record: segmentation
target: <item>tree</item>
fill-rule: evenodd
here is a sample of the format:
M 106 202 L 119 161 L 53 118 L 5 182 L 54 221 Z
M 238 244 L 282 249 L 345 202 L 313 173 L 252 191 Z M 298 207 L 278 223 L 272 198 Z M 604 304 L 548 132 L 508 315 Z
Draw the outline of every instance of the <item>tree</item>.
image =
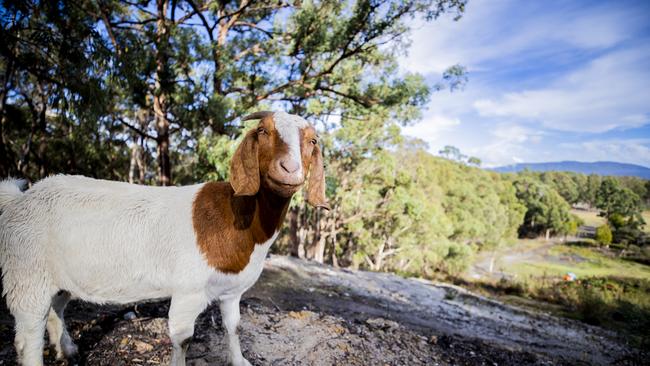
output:
M 578 185 L 580 190 L 580 201 L 588 204 L 592 207 L 596 207 L 596 199 L 601 183 L 602 178 L 599 176 L 594 174 L 590 174 L 587 178 L 586 184 Z
M 576 182 L 572 177 L 573 173 L 563 172 L 545 172 L 541 174 L 541 180 L 552 188 L 563 197 L 566 202 L 570 204 L 576 204 L 579 200 L 579 188 Z
M 480 159 L 476 157 L 469 157 L 467 161 L 468 165 L 474 165 L 472 166 L 480 167 L 482 163 L 481 159 Z
M 600 244 L 606 246 L 608 246 L 612 241 L 613 237 L 612 232 L 609 226 L 610 225 L 605 224 L 600 226 L 596 229 L 595 238 L 595 240 Z
M 111 176 L 128 177 L 129 166 L 153 161 L 158 174 L 158 184 L 173 184 L 172 172 L 177 171 L 176 181 L 185 182 L 193 168 L 173 168 L 182 160 L 186 163 L 202 163 L 190 157 L 202 135 L 237 137 L 240 132 L 235 123 L 237 118 L 253 109 L 273 106 L 306 116 L 323 117 L 334 114 L 348 114 L 355 119 L 365 114 L 358 111 L 379 106 L 391 117 L 405 123 L 418 117 L 418 107 L 426 102 L 430 90 L 420 76 L 396 74 L 396 58 L 408 45 L 406 20 L 418 17 L 431 20 L 446 12 L 455 13 L 458 18 L 464 9 L 465 0 L 372 1 L 338 2 L 329 0 L 309 2 L 264 1 L 164 0 L 134 2 L 112 1 L 79 3 L 64 0 L 56 2 L 7 2 L 3 10 L 1 60 L 3 83 L 1 113 L 3 120 L 18 115 L 10 110 L 16 100 L 26 113 L 32 104 L 37 116 L 50 115 L 76 125 L 95 124 L 94 131 L 108 131 L 123 134 L 116 152 L 124 159 L 132 161 L 119 168 L 111 167 Z M 20 131 L 22 139 L 9 138 L 3 129 L 0 150 L 4 173 L 16 173 L 18 164 L 31 166 L 34 161 L 22 157 L 36 155 L 31 148 L 33 135 L 45 145 L 52 122 L 46 121 L 45 125 L 34 122 L 36 132 Z M 20 88 L 29 99 L 7 98 L 11 94 L 21 94 L 17 88 L 26 75 L 34 79 Z M 70 146 L 72 156 L 66 160 L 71 165 L 80 159 L 75 146 Z M 21 175 L 37 178 L 46 174 L 47 168 L 35 175 L 25 167 Z M 62 154 L 41 154 L 44 167 L 50 157 Z M 70 171 L 72 167 L 67 166 L 57 171 Z
M 628 188 L 621 187 L 618 180 L 611 177 L 607 177 L 602 182 L 596 198 L 597 206 L 601 211 L 601 215 L 605 217 L 614 230 L 614 241 L 627 243 L 636 241 L 642 236 L 641 228 L 645 223 L 642 216 L 642 205 L 640 197 Z
M 443 149 L 439 151 L 439 154 L 443 157 L 450 160 L 457 161 L 459 162 L 465 160 L 466 156 L 462 154 L 458 148 L 450 145 L 446 145 Z
M 523 225 L 519 229 L 520 235 L 539 235 L 543 233 L 547 239 L 553 234 L 566 234 L 570 227 L 571 217 L 569 212 L 570 208 L 568 204 L 554 189 L 530 176 L 523 175 L 518 177 L 513 183 L 517 191 L 517 196 L 520 201 L 526 208 L 526 212 Z
M 41 2 L 5 1 L 0 9 L 0 100 L 0 174 L 19 176 L 35 179 L 56 172 L 76 173 L 123 180 L 124 175 L 116 171 L 116 167 L 124 166 L 127 158 L 124 141 L 119 135 L 120 131 L 104 122 L 107 111 L 111 104 L 111 95 L 105 87 L 103 77 L 110 67 L 110 57 L 105 39 L 97 32 L 92 32 L 95 22 L 84 7 L 71 2 Z

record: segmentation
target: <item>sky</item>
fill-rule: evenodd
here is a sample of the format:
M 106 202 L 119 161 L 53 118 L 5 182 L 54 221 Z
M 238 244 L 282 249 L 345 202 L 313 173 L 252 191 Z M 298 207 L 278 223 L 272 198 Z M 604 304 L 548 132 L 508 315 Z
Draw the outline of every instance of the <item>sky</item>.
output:
M 480 157 L 485 168 L 522 162 L 542 162 L 567 160 L 588 161 L 613 161 L 650 166 L 650 1 L 565 1 L 470 0 L 462 18 L 456 23 L 450 14 L 430 23 L 415 20 L 409 53 L 399 59 L 401 71 L 421 73 L 431 86 L 439 81 L 444 70 L 453 64 L 461 64 L 468 69 L 468 82 L 462 90 L 442 90 L 433 94 L 420 122 L 404 128 L 404 134 L 421 138 L 428 143 L 430 152 L 436 154 L 445 145 L 457 146 L 465 155 Z

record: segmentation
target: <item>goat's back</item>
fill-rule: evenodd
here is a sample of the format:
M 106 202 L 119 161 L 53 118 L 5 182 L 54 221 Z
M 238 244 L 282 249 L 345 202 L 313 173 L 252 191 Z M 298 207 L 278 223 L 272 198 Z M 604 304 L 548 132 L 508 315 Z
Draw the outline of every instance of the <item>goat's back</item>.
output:
M 1 261 L 3 272 L 13 272 L 14 281 L 19 281 L 18 274 L 26 276 L 27 271 L 56 288 L 68 290 L 76 296 L 94 302 L 130 302 L 148 298 L 169 296 L 177 283 L 191 281 L 185 269 L 206 267 L 196 246 L 191 217 L 192 201 L 200 185 L 184 187 L 152 187 L 73 176 L 58 175 L 42 180 L 5 208 L 0 219 L 0 238 L 4 245 Z

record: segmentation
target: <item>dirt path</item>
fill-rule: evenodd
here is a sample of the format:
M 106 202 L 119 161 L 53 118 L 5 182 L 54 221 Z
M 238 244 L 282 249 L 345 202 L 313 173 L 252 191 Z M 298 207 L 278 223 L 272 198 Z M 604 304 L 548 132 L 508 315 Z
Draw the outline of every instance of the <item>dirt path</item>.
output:
M 641 364 L 646 356 L 628 347 L 613 333 L 577 322 L 522 310 L 472 294 L 458 287 L 402 278 L 389 274 L 341 270 L 289 258 L 274 256 L 268 260 L 262 279 L 246 294 L 242 304 L 241 336 L 244 353 L 254 365 L 460 365 Z M 73 302 L 68 312 L 69 326 L 82 351 L 78 364 L 101 365 L 141 365 L 164 364 L 169 361 L 170 346 L 166 333 L 166 313 L 169 302 L 158 302 L 132 307 L 99 307 Z M 198 319 L 196 334 L 189 350 L 189 365 L 220 365 L 226 362 L 218 307 L 213 305 Z M 0 312 L 0 365 L 13 364 L 15 355 L 11 346 L 11 320 L 5 312 Z
M 551 248 L 557 245 L 565 243 L 561 241 L 552 240 L 541 243 L 535 246 L 528 245 L 523 248 L 517 247 L 507 248 L 503 248 L 494 253 L 490 252 L 481 253 L 467 273 L 469 277 L 474 279 L 483 278 L 498 280 L 502 278 L 510 279 L 514 276 L 512 273 L 504 272 L 500 270 L 502 266 L 514 263 L 518 263 L 540 261 L 555 261 L 556 263 L 565 264 L 565 262 L 549 257 L 548 253 Z M 492 265 L 492 271 L 489 270 Z

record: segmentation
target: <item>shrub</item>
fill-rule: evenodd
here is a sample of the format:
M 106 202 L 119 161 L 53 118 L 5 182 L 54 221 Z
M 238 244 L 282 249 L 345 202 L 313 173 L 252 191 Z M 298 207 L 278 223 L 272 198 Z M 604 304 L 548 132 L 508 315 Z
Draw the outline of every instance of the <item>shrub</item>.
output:
M 611 244 L 613 236 L 610 228 L 609 225 L 605 224 L 596 229 L 595 238 L 596 241 L 602 245 L 607 245 Z

